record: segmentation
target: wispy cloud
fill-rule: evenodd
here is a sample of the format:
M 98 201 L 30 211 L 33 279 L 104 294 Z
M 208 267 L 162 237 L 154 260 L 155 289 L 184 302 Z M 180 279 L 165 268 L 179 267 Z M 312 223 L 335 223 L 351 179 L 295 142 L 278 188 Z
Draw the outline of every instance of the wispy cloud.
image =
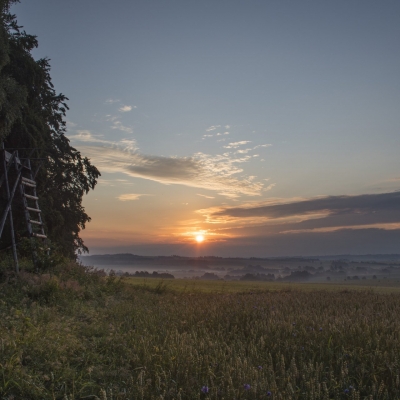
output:
M 145 196 L 149 196 L 145 194 L 137 194 L 131 193 L 129 194 L 122 194 L 117 197 L 118 200 L 123 201 L 133 201 L 138 200 L 140 197 Z
M 120 101 L 121 100 L 117 99 L 110 98 L 106 100 L 105 103 L 110 104 L 119 103 Z
M 246 154 L 250 151 L 254 149 L 250 148 L 246 148 L 248 149 L 241 149 L 236 151 L 235 153 L 238 154 Z
M 226 148 L 237 148 L 248 143 L 250 143 L 250 141 L 239 141 L 237 142 L 232 142 L 225 146 L 223 147 Z
M 348 225 L 337 226 L 316 228 L 306 229 L 302 229 L 284 230 L 279 233 L 286 234 L 312 233 L 327 233 L 339 231 L 344 230 L 350 230 L 371 229 L 394 230 L 400 230 L 400 222 L 395 222 L 393 223 L 378 223 L 359 225 L 352 225 L 348 226 Z
M 213 156 L 201 153 L 197 153 L 190 157 L 168 157 L 149 155 L 140 153 L 134 141 L 127 141 L 118 143 L 109 143 L 102 146 L 86 146 L 85 151 L 100 170 L 111 172 L 122 172 L 134 177 L 138 177 L 155 181 L 165 184 L 177 184 L 217 191 L 227 197 L 236 197 L 240 195 L 246 195 L 253 196 L 260 195 L 264 188 L 264 184 L 250 179 L 245 175 L 239 165 L 248 161 L 252 157 L 248 156 L 237 158 L 221 155 Z
M 197 195 L 208 199 L 213 199 L 216 198 L 212 196 L 208 196 L 203 194 L 198 194 L 197 192 Z
M 90 130 L 77 130 L 75 135 L 67 135 L 68 138 L 73 141 L 85 142 L 98 143 L 107 143 L 109 142 L 102 139 L 99 139 L 104 136 L 102 135 L 97 135 L 93 134 Z
M 126 126 L 123 125 L 120 121 L 116 120 L 115 122 L 114 120 L 112 127 L 111 125 L 111 129 L 116 130 L 117 130 L 128 133 L 133 133 L 133 131 L 132 127 Z
M 271 232 L 280 233 L 325 232 L 331 232 L 343 229 L 387 229 L 396 229 L 400 221 L 400 192 L 392 192 L 377 194 L 367 194 L 352 196 L 333 196 L 317 197 L 309 199 L 273 199 L 266 203 L 249 204 L 236 207 L 214 207 L 197 211 L 204 216 L 208 222 L 216 224 L 229 224 L 243 227 L 261 225 L 267 227 Z M 271 189 L 273 183 L 263 190 Z
M 207 131 L 205 132 L 208 132 L 216 130 L 216 129 L 221 127 L 221 125 L 217 125 L 213 126 L 211 126 L 205 130 Z
M 400 211 L 400 192 L 391 192 L 393 193 L 373 194 L 366 194 L 354 196 L 336 196 L 320 197 L 289 202 L 279 202 L 275 204 L 259 205 L 255 207 L 239 207 L 226 209 L 219 212 L 220 215 L 227 215 L 235 217 L 249 217 L 260 216 L 272 218 L 279 218 L 297 215 L 304 215 L 317 212 L 325 212 L 329 214 L 341 215 L 346 214 L 361 214 L 374 213 L 385 210 L 396 210 Z
M 128 112 L 132 110 L 132 106 L 126 105 L 125 105 L 119 108 L 120 113 L 121 112 Z
M 77 127 L 77 124 L 67 119 L 66 122 L 67 128 L 73 128 Z

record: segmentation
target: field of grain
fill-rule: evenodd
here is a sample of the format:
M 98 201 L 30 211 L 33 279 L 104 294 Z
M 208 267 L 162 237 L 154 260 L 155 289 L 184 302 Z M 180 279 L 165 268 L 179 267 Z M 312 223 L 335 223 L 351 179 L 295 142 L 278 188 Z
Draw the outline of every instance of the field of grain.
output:
M 400 293 L 337 287 L 315 288 L 286 285 L 243 290 L 227 285 L 217 290 L 203 290 L 185 285 L 178 290 L 159 282 L 131 285 L 112 276 L 105 279 L 85 272 L 82 268 L 71 265 L 59 270 L 56 274 L 39 277 L 26 273 L 21 278 L 2 283 L 0 289 L 0 398 L 8 399 L 194 399 L 400 399 Z M 211 288 L 214 282 L 201 282 Z
M 371 290 L 376 293 L 400 293 L 400 281 L 387 279 L 378 281 L 376 280 L 368 280 L 350 281 L 344 280 L 338 281 L 311 283 L 280 282 L 278 281 L 269 282 L 251 281 L 236 281 L 189 279 L 162 279 L 150 278 L 146 279 L 129 277 L 123 281 L 136 287 L 147 288 L 153 290 L 159 288 L 179 292 L 202 293 L 241 293 L 252 292 L 297 290 L 306 291 L 313 291 L 318 290 L 329 291 L 348 290 L 346 289 L 366 291 L 364 290 Z

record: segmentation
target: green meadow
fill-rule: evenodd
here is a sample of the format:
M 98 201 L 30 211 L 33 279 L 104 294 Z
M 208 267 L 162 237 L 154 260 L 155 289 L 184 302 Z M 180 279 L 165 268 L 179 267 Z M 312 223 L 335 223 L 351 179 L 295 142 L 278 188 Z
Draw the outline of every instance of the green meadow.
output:
M 94 271 L 69 263 L 56 268 L 50 273 L 39 275 L 23 271 L 19 277 L 3 272 L 0 291 L 0 399 L 221 399 L 400 399 L 400 289 L 389 282 L 375 282 L 375 286 L 341 284 L 294 284 L 180 280 L 162 281 L 100 276 Z

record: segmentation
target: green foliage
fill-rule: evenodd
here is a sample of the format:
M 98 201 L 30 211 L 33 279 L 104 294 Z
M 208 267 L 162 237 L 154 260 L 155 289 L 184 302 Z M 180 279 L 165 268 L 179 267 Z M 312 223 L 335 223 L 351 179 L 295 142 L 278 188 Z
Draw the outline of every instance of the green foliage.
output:
M 16 81 L 7 71 L 7 66 L 10 62 L 10 58 L 9 54 L 10 50 L 9 41 L 9 30 L 16 28 L 15 20 L 8 14 L 8 10 L 10 2 L 5 0 L 0 0 L 0 86 L 0 143 L 9 134 L 13 125 L 21 116 L 22 109 L 26 104 L 27 90 Z
M 165 291 L 161 293 L 142 286 L 125 285 L 117 276 L 103 277 L 99 273 L 71 263 L 52 268 L 52 274 L 37 275 L 22 271 L 21 279 L 11 278 L 0 286 L 0 398 L 63 399 L 95 398 L 110 399 L 291 399 L 400 399 L 400 363 L 398 359 L 400 344 L 400 294 L 383 295 L 368 291 L 320 291 L 282 290 L 253 293 L 202 293 Z M 201 393 L 202 386 L 210 388 L 208 393 Z
M 30 52 L 39 45 L 36 37 L 28 34 L 19 27 L 15 16 L 8 13 L 8 3 L 3 0 L 0 4 L 2 7 L 0 37 L 0 122 L 0 141 L 4 139 L 5 148 L 36 148 L 35 157 L 45 159 L 36 178 L 42 211 L 47 233 L 52 242 L 56 243 L 64 256 L 74 258 L 77 252 L 88 251 L 79 234 L 90 219 L 82 205 L 82 196 L 94 188 L 100 173 L 81 153 L 71 146 L 65 135 L 66 127 L 64 118 L 68 107 L 66 103 L 67 97 L 56 92 L 51 81 L 49 59 L 34 60 Z M 26 236 L 26 229 L 21 212 L 15 213 L 17 232 L 20 236 Z M 20 157 L 30 156 L 30 150 L 19 150 Z

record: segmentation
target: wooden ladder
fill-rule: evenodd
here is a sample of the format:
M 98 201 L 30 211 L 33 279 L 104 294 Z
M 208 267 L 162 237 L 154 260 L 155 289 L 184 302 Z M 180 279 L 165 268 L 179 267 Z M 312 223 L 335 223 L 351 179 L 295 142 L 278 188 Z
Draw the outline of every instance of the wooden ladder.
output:
M 38 201 L 39 199 L 36 190 L 36 183 L 33 176 L 29 158 L 27 159 L 22 171 L 20 183 L 20 191 L 23 203 L 25 218 L 29 235 L 32 238 L 38 238 L 46 240 L 47 236 L 45 235 L 44 226 L 41 216 L 41 212 Z M 34 219 L 31 218 L 31 213 L 35 215 Z

